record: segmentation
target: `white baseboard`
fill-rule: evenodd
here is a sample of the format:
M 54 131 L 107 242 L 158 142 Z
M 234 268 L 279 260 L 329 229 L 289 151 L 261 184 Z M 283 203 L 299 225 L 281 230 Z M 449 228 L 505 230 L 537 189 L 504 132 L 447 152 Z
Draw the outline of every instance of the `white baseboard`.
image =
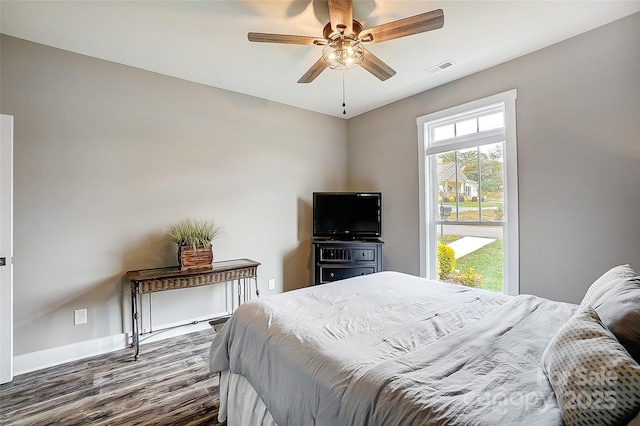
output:
M 13 375 L 15 376 L 66 363 L 127 348 L 130 344 L 130 333 L 123 333 L 109 336 L 24 354 L 13 357 Z M 211 328 L 207 320 L 226 314 L 221 313 L 192 319 L 185 325 L 185 321 L 154 327 L 154 333 L 141 335 L 140 345 L 209 328 Z
M 114 335 L 77 343 L 14 356 L 14 376 L 54 366 L 73 361 L 118 350 L 128 347 L 128 336 L 125 332 L 121 334 Z

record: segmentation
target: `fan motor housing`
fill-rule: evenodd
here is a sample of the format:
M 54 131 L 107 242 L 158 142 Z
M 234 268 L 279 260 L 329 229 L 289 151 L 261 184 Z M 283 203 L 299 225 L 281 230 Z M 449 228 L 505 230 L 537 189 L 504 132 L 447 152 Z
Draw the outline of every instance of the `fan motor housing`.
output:
M 331 21 L 324 26 L 323 32 L 323 37 L 329 41 L 341 34 L 337 31 L 334 31 L 331 26 Z M 351 37 L 355 39 L 362 30 L 362 25 L 356 20 L 352 20 L 352 30 L 351 34 L 345 34 L 346 37 L 349 38 Z

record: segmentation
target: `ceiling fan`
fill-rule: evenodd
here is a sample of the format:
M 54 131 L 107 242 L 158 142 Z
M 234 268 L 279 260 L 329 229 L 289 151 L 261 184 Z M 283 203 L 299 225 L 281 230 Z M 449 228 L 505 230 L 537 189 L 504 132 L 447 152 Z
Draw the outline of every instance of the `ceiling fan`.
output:
M 322 38 L 305 36 L 248 32 L 248 41 L 255 42 L 311 45 L 323 46 L 323 53 L 321 58 L 299 79 L 297 83 L 310 83 L 327 67 L 335 69 L 349 69 L 359 65 L 379 79 L 383 81 L 396 74 L 394 70 L 364 47 L 365 44 L 378 43 L 441 28 L 444 24 L 444 17 L 443 10 L 439 9 L 380 25 L 367 29 L 363 29 L 361 23 L 352 18 L 353 7 L 352 0 L 328 0 L 330 22 L 325 25 Z

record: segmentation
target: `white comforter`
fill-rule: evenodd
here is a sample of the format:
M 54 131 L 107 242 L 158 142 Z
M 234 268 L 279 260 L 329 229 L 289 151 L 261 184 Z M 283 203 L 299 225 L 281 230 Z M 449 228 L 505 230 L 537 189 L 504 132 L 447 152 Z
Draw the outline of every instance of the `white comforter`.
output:
M 540 357 L 549 340 L 574 311 L 576 306 L 530 296 L 511 297 L 391 272 L 376 274 L 303 289 L 249 302 L 240 307 L 215 338 L 211 348 L 210 367 L 212 372 L 229 370 L 245 377 L 258 393 L 278 425 L 361 425 L 448 424 L 471 425 L 522 424 L 561 425 L 562 421 L 552 390 L 540 366 Z

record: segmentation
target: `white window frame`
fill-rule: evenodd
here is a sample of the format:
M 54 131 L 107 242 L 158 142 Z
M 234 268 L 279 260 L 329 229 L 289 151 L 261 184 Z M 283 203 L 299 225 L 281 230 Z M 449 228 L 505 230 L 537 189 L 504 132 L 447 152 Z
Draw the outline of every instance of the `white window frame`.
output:
M 483 144 L 504 142 L 504 152 L 505 164 L 504 175 L 505 197 L 503 233 L 503 293 L 510 295 L 519 295 L 519 235 L 516 124 L 516 103 L 517 93 L 515 89 L 423 116 L 417 118 L 419 146 L 419 200 L 420 276 L 433 279 L 437 276 L 435 260 L 437 235 L 436 223 L 430 219 L 437 217 L 437 200 L 433 197 L 427 197 L 426 191 L 437 178 L 437 169 L 429 166 L 427 155 L 468 148 Z M 429 144 L 429 132 L 433 132 L 435 125 L 440 125 L 461 120 L 473 110 L 476 114 L 478 109 L 486 108 L 489 114 L 497 105 L 504 106 L 505 120 L 504 128 L 443 140 Z M 468 225 L 480 225 L 483 223 L 469 222 Z

